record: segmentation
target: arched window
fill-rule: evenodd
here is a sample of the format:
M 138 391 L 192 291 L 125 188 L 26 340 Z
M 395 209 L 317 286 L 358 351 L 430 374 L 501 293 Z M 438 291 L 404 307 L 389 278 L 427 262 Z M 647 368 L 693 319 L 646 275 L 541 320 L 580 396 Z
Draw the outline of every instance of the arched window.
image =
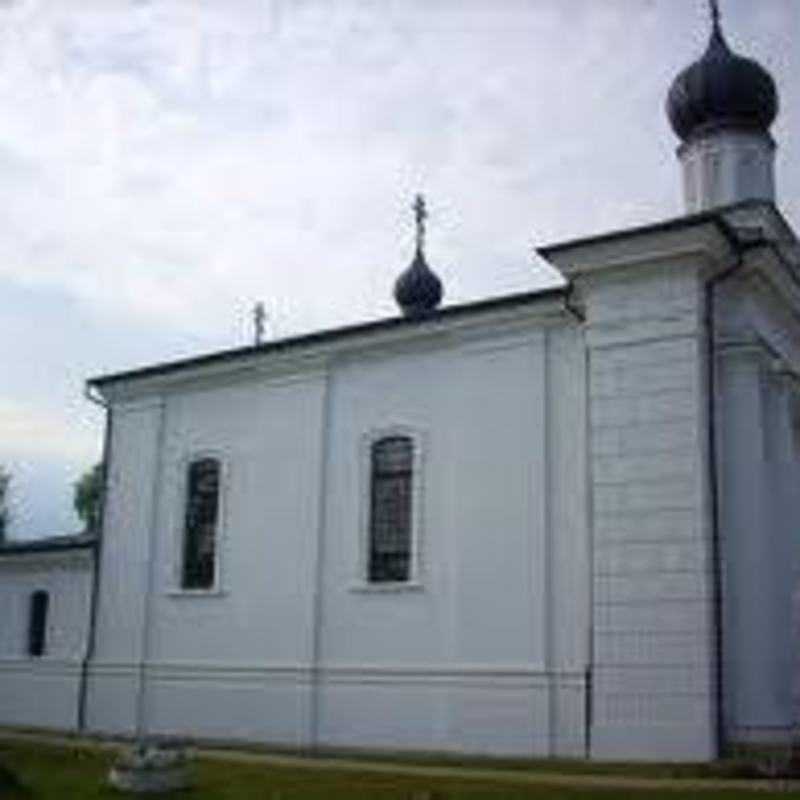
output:
M 30 599 L 29 633 L 28 642 L 28 654 L 32 657 L 40 657 L 45 654 L 46 644 L 47 614 L 49 602 L 49 596 L 47 592 L 42 590 L 32 592 Z
M 414 450 L 413 440 L 408 436 L 394 435 L 379 439 L 372 444 L 370 455 L 371 476 L 370 497 L 368 571 L 368 581 L 373 582 L 405 582 L 411 579 L 412 539 L 412 493 Z
M 220 463 L 216 458 L 204 457 L 193 461 L 188 465 L 182 574 L 182 589 L 210 589 L 215 585 L 216 557 L 216 543 L 219 511 Z

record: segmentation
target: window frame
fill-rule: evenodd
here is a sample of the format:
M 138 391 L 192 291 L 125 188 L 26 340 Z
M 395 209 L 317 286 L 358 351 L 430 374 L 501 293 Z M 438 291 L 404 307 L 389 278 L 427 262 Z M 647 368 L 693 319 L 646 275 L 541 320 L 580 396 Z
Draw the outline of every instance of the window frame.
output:
M 423 576 L 422 548 L 423 542 L 423 498 L 426 439 L 424 432 L 417 427 L 405 424 L 394 424 L 371 429 L 361 436 L 359 446 L 359 524 L 357 574 L 350 586 L 351 591 L 377 593 L 420 590 L 424 588 L 422 580 Z M 408 579 L 403 581 L 372 581 L 369 574 L 371 546 L 371 520 L 373 485 L 373 467 L 372 458 L 373 446 L 382 440 L 396 437 L 407 437 L 412 444 L 411 479 L 410 547 Z
M 48 622 L 50 614 L 50 592 L 45 589 L 36 589 L 29 594 L 28 611 L 28 621 L 27 656 L 31 659 L 41 659 L 47 655 L 47 640 Z M 41 624 L 36 627 L 41 629 L 37 640 L 39 647 L 34 649 L 34 616 L 37 605 L 37 600 L 42 597 L 44 598 L 42 617 Z
M 174 505 L 176 520 L 174 526 L 176 532 L 174 537 L 172 583 L 167 593 L 174 597 L 209 597 L 224 595 L 223 580 L 224 555 L 223 551 L 227 537 L 227 497 L 229 481 L 229 459 L 225 453 L 216 449 L 200 449 L 191 451 L 181 458 L 178 464 L 177 495 Z M 190 471 L 192 464 L 209 459 L 215 459 L 219 466 L 214 556 L 214 580 L 210 587 L 187 587 L 183 585 L 185 558 L 186 534 L 186 511 L 187 511 Z
M 788 404 L 789 410 L 789 422 L 791 429 L 792 438 L 791 445 L 792 450 L 791 455 L 792 460 L 796 461 L 800 461 L 800 392 L 793 387 L 789 392 Z

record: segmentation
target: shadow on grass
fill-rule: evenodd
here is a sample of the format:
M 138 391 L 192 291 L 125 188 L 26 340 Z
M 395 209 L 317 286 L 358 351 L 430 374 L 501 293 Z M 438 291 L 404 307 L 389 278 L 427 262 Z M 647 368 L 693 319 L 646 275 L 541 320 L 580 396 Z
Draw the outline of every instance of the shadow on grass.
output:
M 9 768 L 0 763 L 0 797 L 4 800 L 23 800 L 31 797 L 31 793 L 23 784 L 14 772 Z

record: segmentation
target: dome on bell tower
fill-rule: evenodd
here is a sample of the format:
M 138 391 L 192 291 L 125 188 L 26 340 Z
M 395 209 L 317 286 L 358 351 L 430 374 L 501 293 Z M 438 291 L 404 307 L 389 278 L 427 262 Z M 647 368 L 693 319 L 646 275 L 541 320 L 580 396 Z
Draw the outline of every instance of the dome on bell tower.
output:
M 671 84 L 666 103 L 667 115 L 674 131 L 681 141 L 676 153 L 682 166 L 684 203 L 688 213 L 725 206 L 746 200 L 775 201 L 774 162 L 775 143 L 769 130 L 778 112 L 778 93 L 772 76 L 756 61 L 734 53 L 726 42 L 721 29 L 718 0 L 709 0 L 712 24 L 710 39 L 703 55 L 679 74 Z
M 713 25 L 709 43 L 702 57 L 682 71 L 674 80 L 668 94 L 666 105 L 667 114 L 674 132 L 684 142 L 698 135 L 718 129 L 737 129 L 767 132 L 778 112 L 778 96 L 773 77 L 759 64 L 753 60 L 734 53 L 726 42 L 721 29 L 717 5 L 715 1 L 712 5 Z

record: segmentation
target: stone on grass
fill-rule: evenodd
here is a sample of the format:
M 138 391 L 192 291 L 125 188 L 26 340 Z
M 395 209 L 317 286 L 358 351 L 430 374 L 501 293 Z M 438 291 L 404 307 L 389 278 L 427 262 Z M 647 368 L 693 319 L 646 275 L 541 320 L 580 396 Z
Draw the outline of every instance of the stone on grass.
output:
M 109 773 L 109 783 L 118 790 L 136 793 L 164 793 L 187 788 L 189 784 L 189 763 L 185 752 L 180 749 L 171 749 L 140 743 L 122 754 L 113 764 Z

